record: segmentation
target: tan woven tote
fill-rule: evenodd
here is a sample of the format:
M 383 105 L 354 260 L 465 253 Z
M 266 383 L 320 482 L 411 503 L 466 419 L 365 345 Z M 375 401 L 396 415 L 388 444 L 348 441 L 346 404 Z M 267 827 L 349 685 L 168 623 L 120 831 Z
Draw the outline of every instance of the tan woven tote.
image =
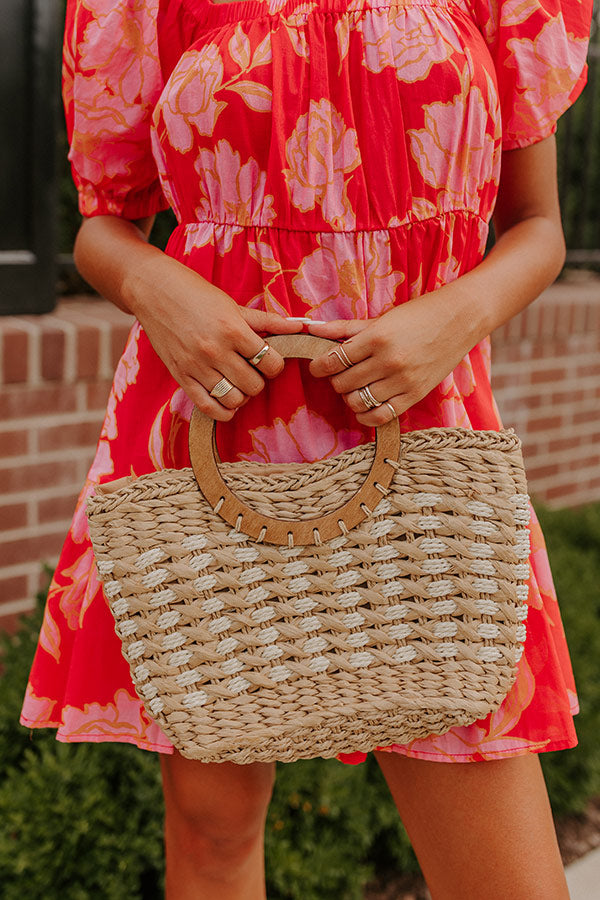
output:
M 97 566 L 137 692 L 149 713 L 184 756 L 205 761 L 248 762 L 323 757 L 409 741 L 473 722 L 497 708 L 513 683 L 525 636 L 529 544 L 527 491 L 519 440 L 513 433 L 437 428 L 400 435 L 397 420 L 377 430 L 377 440 L 316 464 L 216 463 L 213 421 L 195 411 L 189 432 L 193 469 L 168 470 L 102 485 L 88 502 L 89 525 Z M 268 339 L 285 356 L 314 358 L 332 345 L 323 339 L 299 334 Z

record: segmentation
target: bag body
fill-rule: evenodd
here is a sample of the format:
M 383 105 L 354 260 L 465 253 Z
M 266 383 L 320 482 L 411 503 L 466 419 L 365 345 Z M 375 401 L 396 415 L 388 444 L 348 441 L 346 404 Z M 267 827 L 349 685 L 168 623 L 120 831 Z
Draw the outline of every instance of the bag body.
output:
M 192 453 L 193 469 L 167 470 L 100 486 L 88 503 L 88 518 L 97 566 L 136 689 L 146 709 L 184 756 L 205 761 L 249 762 L 324 757 L 409 741 L 471 723 L 497 709 L 513 684 L 525 637 L 529 542 L 529 503 L 519 439 L 513 433 L 440 428 L 404 434 L 390 458 L 390 444 L 378 433 L 376 441 L 315 464 L 221 464 L 219 486 L 206 457 L 214 458 L 212 423 L 196 412 L 192 421 L 190 449 L 202 424 L 202 450 Z M 316 356 L 320 341 L 312 338 L 309 351 Z M 361 492 L 368 482 L 370 502 Z

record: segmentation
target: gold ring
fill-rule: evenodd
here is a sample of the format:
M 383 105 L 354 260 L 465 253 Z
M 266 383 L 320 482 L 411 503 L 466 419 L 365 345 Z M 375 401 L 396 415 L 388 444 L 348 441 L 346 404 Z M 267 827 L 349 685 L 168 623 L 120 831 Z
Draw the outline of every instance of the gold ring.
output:
M 387 401 L 385 401 L 383 405 L 385 405 L 389 408 L 392 413 L 392 418 L 397 418 L 398 414 L 391 403 Z
M 368 410 L 376 408 L 382 405 L 382 402 L 377 401 L 372 394 L 368 386 L 365 386 L 358 391 L 360 397 L 366 409 Z
M 340 361 L 345 368 L 350 368 L 353 364 L 353 363 L 348 356 L 342 344 L 340 344 L 339 346 L 330 352 L 333 353 L 337 356 Z
M 229 391 L 233 389 L 234 385 L 229 382 L 224 376 L 213 388 L 210 392 L 210 396 L 219 399 L 225 396 Z
M 271 346 L 266 342 L 261 349 L 252 357 L 247 360 L 251 365 L 256 366 L 259 364 L 269 350 Z

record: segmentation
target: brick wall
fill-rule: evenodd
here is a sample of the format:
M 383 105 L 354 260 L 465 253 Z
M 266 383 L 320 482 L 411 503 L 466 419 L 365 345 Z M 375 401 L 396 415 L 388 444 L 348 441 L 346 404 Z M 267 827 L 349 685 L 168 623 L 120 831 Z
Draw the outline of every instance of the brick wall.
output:
M 11 627 L 18 614 L 31 608 L 34 596 L 42 581 L 41 562 L 52 564 L 57 558 L 80 488 L 93 454 L 115 365 L 125 342 L 131 319 L 101 299 L 77 298 L 63 301 L 53 313 L 38 317 L 0 317 L 0 627 Z M 538 498 L 564 506 L 600 498 L 600 280 L 580 286 L 559 284 L 550 289 L 523 314 L 494 335 L 494 385 L 503 420 L 523 436 L 532 492 Z

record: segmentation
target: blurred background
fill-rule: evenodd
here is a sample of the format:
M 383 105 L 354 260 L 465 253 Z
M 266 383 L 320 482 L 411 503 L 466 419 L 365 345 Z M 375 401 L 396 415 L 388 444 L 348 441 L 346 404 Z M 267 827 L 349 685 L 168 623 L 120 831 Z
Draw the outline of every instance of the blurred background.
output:
M 18 725 L 18 714 L 35 643 L 49 570 L 57 558 L 82 483 L 94 452 L 115 365 L 123 348 L 132 320 L 90 291 L 74 270 L 71 247 L 80 221 L 67 160 L 67 145 L 60 101 L 60 50 L 64 13 L 64 0 L 2 0 L 0 47 L 0 563 L 0 898 L 89 898 L 152 898 L 161 896 L 162 867 L 160 793 L 156 761 L 152 755 L 118 745 L 58 745 L 51 734 L 30 735 Z M 546 755 L 543 760 L 566 862 L 600 844 L 600 503 L 600 14 L 597 8 L 591 35 L 588 86 L 558 124 L 559 182 L 568 257 L 562 276 L 527 310 L 493 335 L 494 389 L 503 420 L 522 437 L 532 496 L 545 530 L 583 709 L 577 721 L 580 744 L 575 752 Z M 415 860 L 373 761 L 355 768 L 319 761 L 282 766 L 268 824 L 269 897 L 275 900 L 377 900 L 426 897 Z M 152 240 L 164 247 L 173 220 L 167 212 L 158 218 Z

